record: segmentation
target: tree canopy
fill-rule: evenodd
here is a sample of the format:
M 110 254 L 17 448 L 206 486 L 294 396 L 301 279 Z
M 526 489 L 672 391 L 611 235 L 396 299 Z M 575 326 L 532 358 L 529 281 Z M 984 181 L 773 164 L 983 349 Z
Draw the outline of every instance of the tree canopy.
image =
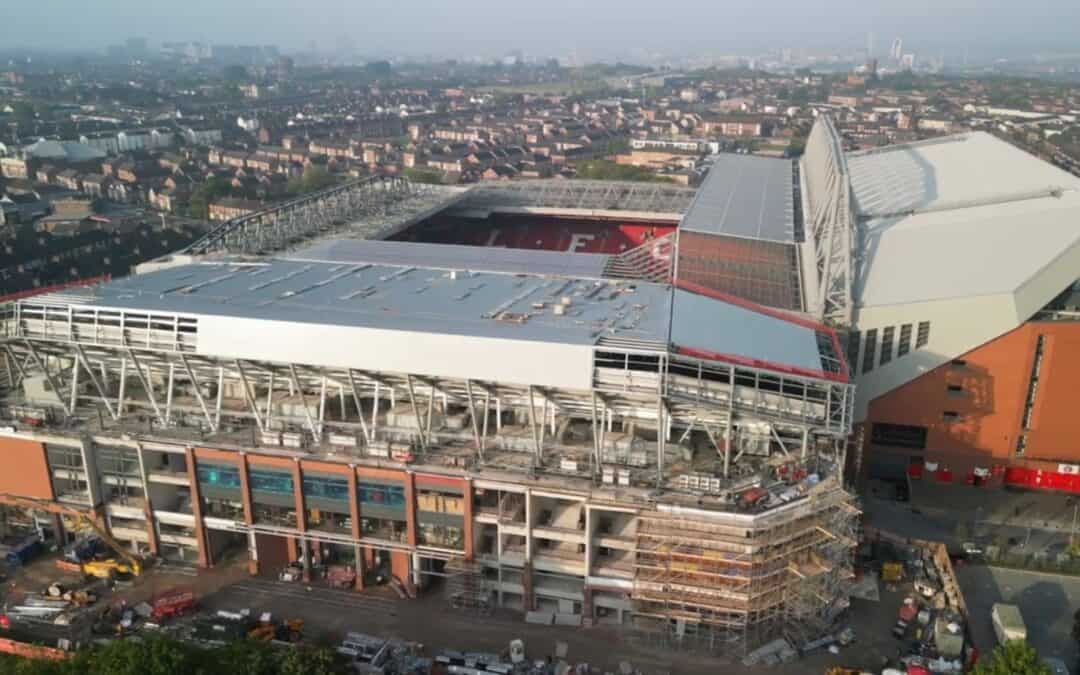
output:
M 636 181 L 643 182 L 671 182 L 666 178 L 658 175 L 648 169 L 629 165 L 621 165 L 608 160 L 594 160 L 581 163 L 578 167 L 577 177 L 585 179 L 604 180 Z
M 414 183 L 431 184 L 439 185 L 443 183 L 443 172 L 436 170 L 420 168 L 416 167 L 405 168 L 402 174 L 409 180 Z
M 266 643 L 245 640 L 210 649 L 206 649 L 161 636 L 150 636 L 140 640 L 117 640 L 107 645 L 80 652 L 71 660 L 59 662 L 33 661 L 10 656 L 0 660 L 0 675 L 211 675 L 217 673 L 229 673 L 233 675 L 335 675 L 346 672 L 336 661 L 332 652 L 324 648 L 302 647 L 281 651 Z
M 336 183 L 336 178 L 325 169 L 317 166 L 311 166 L 305 170 L 301 176 L 292 178 L 288 182 L 287 189 L 290 194 L 297 195 L 315 191 L 328 187 Z
M 984 657 L 971 672 L 971 675 L 1052 675 L 1051 671 L 1038 654 L 1026 641 L 1018 640 L 1012 640 L 1004 643 L 995 648 L 988 658 Z

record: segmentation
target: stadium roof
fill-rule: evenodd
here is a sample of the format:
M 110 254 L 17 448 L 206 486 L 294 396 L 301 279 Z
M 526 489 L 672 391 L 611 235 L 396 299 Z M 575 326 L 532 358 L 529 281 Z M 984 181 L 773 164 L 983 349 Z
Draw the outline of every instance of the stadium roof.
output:
M 424 349 L 426 361 L 441 356 L 419 334 L 489 339 L 581 347 L 628 344 L 640 349 L 668 350 L 672 346 L 692 357 L 733 362 L 806 376 L 838 379 L 826 361 L 834 357 L 835 335 L 822 346 L 821 335 L 831 336 L 827 329 L 692 287 L 677 288 L 655 283 L 468 271 L 408 265 L 390 265 L 351 261 L 366 256 L 351 250 L 352 242 L 335 253 L 332 246 L 324 245 L 335 261 L 273 258 L 255 262 L 224 260 L 183 265 L 131 276 L 94 287 L 39 296 L 27 301 L 34 304 L 71 305 L 77 310 L 92 308 L 198 317 L 199 352 L 211 356 L 216 345 L 227 345 L 230 352 L 221 357 L 240 358 L 301 354 L 315 365 L 324 352 L 367 351 L 366 335 L 379 344 L 402 331 L 392 346 L 397 355 L 372 353 L 363 357 L 372 363 L 385 363 L 388 357 L 406 365 Z M 371 331 L 345 334 L 331 327 Z M 559 363 L 536 363 L 534 367 L 560 368 Z M 457 363 L 451 367 L 465 373 L 470 364 Z M 522 352 L 516 358 L 527 357 L 534 352 Z
M 850 154 L 848 161 L 859 233 L 853 294 L 858 307 L 906 304 L 961 297 L 1012 293 L 1039 274 L 1065 251 L 1080 244 L 1080 179 L 1073 176 L 989 134 L 980 132 Z
M 715 360 L 734 361 L 754 360 L 759 366 L 784 368 L 806 374 L 829 377 L 828 373 L 838 376 L 841 370 L 837 356 L 840 348 L 834 333 L 811 322 L 785 318 L 748 302 L 727 298 L 718 302 L 718 294 L 686 283 L 675 289 L 670 342 L 678 351 Z
M 677 219 L 687 210 L 696 193 L 696 189 L 664 183 L 586 180 L 540 179 L 483 183 L 470 188 L 463 199 L 455 208 L 462 211 L 479 213 L 502 212 L 555 212 L 570 215 L 583 215 L 607 212 L 617 213 L 624 217 L 666 217 Z
M 354 239 L 344 240 L 323 240 L 309 247 L 284 256 L 291 260 L 412 266 L 433 269 L 504 273 L 525 273 L 584 278 L 602 278 L 609 255 L 598 254 L 424 243 Z
M 680 225 L 683 230 L 781 242 L 795 242 L 794 217 L 793 170 L 791 160 L 727 153 L 716 155 L 706 178 Z
M 248 318 L 309 324 L 323 324 L 592 345 L 601 334 L 661 342 L 665 339 L 670 295 L 662 285 L 446 270 L 418 267 L 271 259 L 259 262 L 208 262 L 180 266 L 120 279 L 90 289 L 80 304 L 141 311 Z M 554 315 L 553 305 L 565 296 L 572 301 L 564 316 Z M 54 296 L 46 295 L 38 299 L 48 303 Z

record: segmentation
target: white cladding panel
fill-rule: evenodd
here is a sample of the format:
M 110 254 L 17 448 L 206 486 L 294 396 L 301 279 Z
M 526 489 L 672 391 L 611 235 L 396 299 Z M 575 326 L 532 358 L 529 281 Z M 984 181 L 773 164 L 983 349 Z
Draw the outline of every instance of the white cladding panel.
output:
M 198 354 L 223 358 L 236 358 L 399 373 L 588 390 L 592 381 L 592 346 L 393 330 L 199 315 Z
M 866 331 L 877 328 L 877 344 L 874 366 L 868 373 L 862 374 L 863 356 L 850 366 L 855 375 L 856 393 L 855 421 L 864 421 L 870 401 L 1014 329 L 1023 322 L 1017 318 L 1013 295 L 994 295 L 942 301 L 861 309 L 857 312 L 856 327 L 865 341 Z M 880 366 L 880 345 L 883 329 L 892 326 L 898 337 L 902 324 L 912 324 L 912 350 L 904 356 L 895 356 L 896 344 L 893 345 L 894 359 Z M 916 349 L 914 345 L 918 324 L 924 321 L 930 322 L 929 342 L 926 346 Z M 861 343 L 859 351 L 864 352 L 867 345 Z

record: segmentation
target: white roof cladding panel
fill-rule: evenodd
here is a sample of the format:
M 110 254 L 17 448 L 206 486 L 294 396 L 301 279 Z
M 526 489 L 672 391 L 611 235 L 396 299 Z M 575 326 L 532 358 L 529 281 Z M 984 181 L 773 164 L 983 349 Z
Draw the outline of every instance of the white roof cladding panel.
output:
M 382 329 L 356 326 L 329 325 L 219 316 L 199 316 L 198 353 L 217 358 L 237 358 L 326 367 L 415 374 L 424 376 L 482 380 L 516 384 L 587 390 L 592 386 L 592 346 L 534 341 Z

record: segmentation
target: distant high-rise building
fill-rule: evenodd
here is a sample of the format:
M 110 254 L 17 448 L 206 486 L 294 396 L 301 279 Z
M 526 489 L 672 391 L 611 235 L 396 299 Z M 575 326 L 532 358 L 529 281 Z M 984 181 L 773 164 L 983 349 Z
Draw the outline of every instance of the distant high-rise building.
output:
M 891 58 L 894 62 L 899 62 L 903 55 L 903 40 L 898 36 L 893 42 L 890 54 Z
M 907 53 L 901 55 L 900 61 L 900 65 L 903 70 L 909 71 L 914 69 L 916 61 L 916 55 L 913 53 Z
M 873 58 L 875 54 L 874 47 L 875 49 L 875 35 L 873 31 L 869 31 L 867 34 L 867 56 L 868 60 Z

